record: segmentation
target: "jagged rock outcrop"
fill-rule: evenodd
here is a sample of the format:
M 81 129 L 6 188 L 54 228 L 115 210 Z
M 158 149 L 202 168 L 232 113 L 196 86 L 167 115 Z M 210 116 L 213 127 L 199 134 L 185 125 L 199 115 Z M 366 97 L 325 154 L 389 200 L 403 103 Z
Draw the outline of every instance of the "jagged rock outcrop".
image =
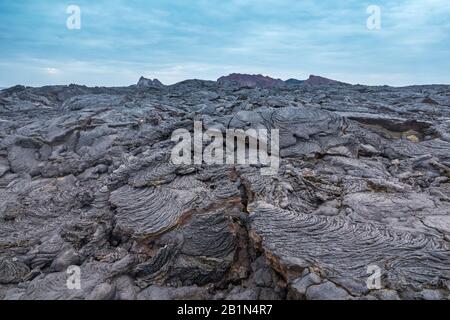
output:
M 144 90 L 139 86 L 116 88 L 91 88 L 76 85 L 35 88 L 17 86 L 0 91 L 0 299 L 450 299 L 450 86 L 420 86 L 400 88 L 341 85 L 314 85 L 278 86 L 280 81 L 257 76 L 243 82 L 190 80 L 164 87 L 150 81 L 151 90 Z M 193 130 L 195 121 L 201 121 L 205 129 L 279 129 L 280 166 L 276 175 L 262 175 L 260 165 L 173 164 L 170 157 L 174 144 L 170 137 L 176 129 Z M 368 288 L 368 266 L 377 266 L 381 272 L 381 288 Z M 67 286 L 70 266 L 80 267 L 80 289 L 72 289 Z
M 142 77 L 141 77 L 138 82 L 137 85 L 139 87 L 154 87 L 159 88 L 165 86 L 157 79 L 149 79 Z

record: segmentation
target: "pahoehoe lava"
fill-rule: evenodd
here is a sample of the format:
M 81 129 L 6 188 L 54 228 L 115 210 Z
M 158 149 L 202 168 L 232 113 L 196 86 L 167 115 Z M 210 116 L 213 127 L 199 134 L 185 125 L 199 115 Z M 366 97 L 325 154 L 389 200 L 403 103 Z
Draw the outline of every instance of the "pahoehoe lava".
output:
M 267 78 L 245 78 L 245 83 L 235 82 L 242 76 L 234 75 L 230 81 L 189 80 L 167 87 L 157 80 L 141 79 L 137 86 L 109 88 L 72 85 L 35 88 L 18 86 L 0 91 L 0 299 L 389 299 L 450 299 L 450 86 L 372 87 L 332 82 L 316 77 L 306 83 L 291 81 L 289 85 Z M 176 128 L 193 131 L 194 121 L 202 121 L 205 129 L 214 128 L 218 130 L 259 128 L 280 129 L 280 166 L 277 176 L 262 176 L 257 165 L 174 165 L 170 159 L 172 147 L 171 134 Z M 81 290 L 67 288 L 67 268 L 74 265 L 81 268 Z M 381 289 L 367 288 L 369 265 L 377 265 L 382 270 Z

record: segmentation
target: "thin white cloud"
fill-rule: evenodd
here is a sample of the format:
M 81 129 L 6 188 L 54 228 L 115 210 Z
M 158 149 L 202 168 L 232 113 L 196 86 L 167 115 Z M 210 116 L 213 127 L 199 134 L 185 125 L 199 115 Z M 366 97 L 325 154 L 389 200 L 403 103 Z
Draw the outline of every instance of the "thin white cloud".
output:
M 44 70 L 47 75 L 55 75 L 59 73 L 59 70 L 56 68 L 45 68 Z

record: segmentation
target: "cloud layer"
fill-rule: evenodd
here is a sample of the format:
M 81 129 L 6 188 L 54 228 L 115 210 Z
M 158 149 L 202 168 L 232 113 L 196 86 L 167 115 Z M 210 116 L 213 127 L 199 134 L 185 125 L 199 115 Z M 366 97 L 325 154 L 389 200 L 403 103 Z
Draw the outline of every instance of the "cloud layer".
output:
M 450 83 L 450 18 L 450 2 L 446 0 L 416 0 L 378 1 L 242 0 L 221 1 L 217 0 L 103 0 L 95 1 L 79 0 L 69 3 L 53 0 L 43 1 L 25 0 L 21 1 L 1 1 L 0 6 L 0 87 L 18 84 L 34 85 L 79 83 L 89 85 L 128 85 L 136 82 L 139 76 L 157 77 L 165 83 L 172 83 L 189 78 L 215 79 L 221 75 L 232 72 L 260 73 L 282 78 L 305 78 L 310 74 L 318 74 L 353 83 L 401 85 L 433 83 Z M 66 29 L 66 7 L 76 3 L 81 9 L 81 30 Z M 366 10 L 369 5 L 381 6 L 382 30 L 367 30 L 366 23 L 368 16 Z

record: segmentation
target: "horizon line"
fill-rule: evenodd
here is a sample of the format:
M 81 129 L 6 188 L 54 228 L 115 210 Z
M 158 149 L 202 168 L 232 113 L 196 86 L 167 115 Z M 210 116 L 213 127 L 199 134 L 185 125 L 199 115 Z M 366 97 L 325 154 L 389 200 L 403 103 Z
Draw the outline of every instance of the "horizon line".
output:
M 10 86 L 0 84 L 0 90 L 11 88 L 18 86 L 23 86 L 27 88 L 37 88 L 53 86 L 68 86 L 72 85 L 83 86 L 89 88 L 125 88 L 130 87 L 137 86 L 139 79 L 143 78 L 151 80 L 157 80 L 161 82 L 165 87 L 173 86 L 180 83 L 187 81 L 194 81 L 217 82 L 222 76 L 214 80 L 210 79 L 205 79 L 193 77 L 171 83 L 165 83 L 161 81 L 157 78 L 146 76 L 139 76 L 136 82 L 131 84 L 109 85 L 90 85 L 82 83 L 69 82 L 63 83 L 50 83 L 39 85 L 30 85 L 18 83 Z M 331 79 L 322 76 L 318 76 L 319 77 L 334 81 L 339 82 L 338 85 L 364 86 L 369 87 L 387 87 L 398 88 L 418 86 L 450 86 L 450 83 L 421 83 L 400 85 L 380 84 L 369 84 L 345 82 L 339 80 Z M 280 80 L 284 82 L 292 79 L 301 81 L 305 81 L 308 79 L 299 79 L 294 77 L 290 77 L 286 79 L 276 78 L 271 77 L 269 74 L 257 73 L 259 74 L 242 73 L 234 72 L 227 75 L 228 76 L 234 74 L 256 76 L 262 76 L 271 78 L 275 80 Z M 325 86 L 323 85 L 308 85 L 311 86 Z M 312 76 L 316 76 L 318 75 L 309 75 Z M 330 85 L 336 85 L 335 83 Z

